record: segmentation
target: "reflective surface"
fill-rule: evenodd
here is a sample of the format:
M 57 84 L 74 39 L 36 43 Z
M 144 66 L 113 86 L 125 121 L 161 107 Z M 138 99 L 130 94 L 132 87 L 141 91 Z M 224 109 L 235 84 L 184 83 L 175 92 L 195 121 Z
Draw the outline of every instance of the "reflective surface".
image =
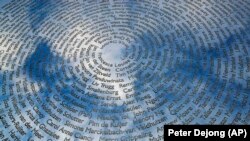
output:
M 168 0 L 124 1 L 114 0 L 110 1 L 58 0 L 26 0 L 20 1 L 15 0 L 11 1 L 3 1 L 0 13 L 0 101 L 0 139 L 19 140 L 141 140 L 163 140 L 163 124 L 250 124 L 250 47 L 250 3 L 246 0 L 237 1 L 229 0 L 218 1 L 214 0 Z

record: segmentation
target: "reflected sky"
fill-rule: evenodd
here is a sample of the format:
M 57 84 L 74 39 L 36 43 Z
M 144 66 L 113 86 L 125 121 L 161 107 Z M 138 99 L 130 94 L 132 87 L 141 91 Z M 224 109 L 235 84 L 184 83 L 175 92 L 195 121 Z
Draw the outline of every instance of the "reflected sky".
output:
M 32 110 L 40 125 L 32 124 L 35 129 L 39 129 L 46 139 L 51 138 L 39 127 L 43 123 L 62 138 L 69 136 L 46 123 L 51 118 L 53 113 L 61 118 L 60 122 L 53 119 L 61 128 L 65 127 L 72 134 L 82 134 L 92 139 L 108 137 L 100 134 L 93 137 L 93 134 L 80 132 L 65 125 L 72 117 L 83 120 L 79 122 L 72 121 L 73 124 L 86 128 L 92 127 L 93 129 L 117 131 L 119 129 L 123 130 L 123 134 L 109 136 L 116 138 L 124 138 L 128 136 L 142 134 L 153 137 L 149 133 L 162 134 L 157 132 L 157 128 L 145 128 L 147 123 L 152 123 L 160 119 L 165 121 L 156 126 L 159 127 L 174 120 L 176 124 L 208 124 L 215 120 L 213 124 L 217 124 L 226 118 L 225 124 L 231 124 L 234 120 L 236 114 L 243 115 L 238 119 L 237 124 L 249 124 L 249 98 L 250 90 L 246 84 L 246 80 L 250 75 L 246 72 L 242 79 L 237 77 L 231 79 L 235 73 L 240 72 L 239 68 L 228 70 L 228 78 L 223 78 L 223 70 L 232 66 L 232 57 L 250 57 L 247 53 L 243 51 L 245 43 L 239 44 L 239 37 L 249 44 L 250 38 L 249 26 L 240 25 L 234 26 L 224 24 L 219 27 L 209 29 L 213 32 L 227 28 L 237 31 L 245 31 L 224 35 L 221 41 L 215 38 L 212 45 L 202 44 L 198 40 L 205 30 L 201 28 L 199 34 L 193 29 L 183 32 L 174 24 L 180 21 L 173 21 L 172 28 L 167 22 L 165 26 L 170 31 L 161 31 L 163 22 L 154 25 L 155 32 L 144 30 L 137 34 L 133 31 L 139 30 L 142 22 L 152 22 L 150 18 L 134 19 L 128 22 L 130 33 L 138 39 L 125 44 L 119 43 L 106 44 L 103 48 L 94 43 L 78 45 L 80 40 L 84 42 L 95 33 L 82 34 L 85 30 L 96 30 L 97 27 L 93 28 L 84 25 L 72 27 L 64 21 L 56 21 L 52 16 L 64 18 L 71 12 L 76 15 L 78 10 L 72 9 L 63 9 L 60 5 L 72 5 L 76 2 L 44 0 L 33 0 L 26 3 L 24 15 L 28 18 L 24 20 L 29 30 L 22 36 L 35 38 L 24 51 L 31 52 L 24 57 L 23 62 L 19 64 L 24 72 L 21 76 L 8 82 L 15 84 L 23 80 L 29 84 L 33 84 L 35 88 L 31 87 L 33 93 L 10 92 L 6 95 L 0 94 L 1 103 L 11 95 L 24 100 L 31 97 L 36 102 L 31 106 L 19 104 L 22 113 Z M 124 60 L 129 59 L 134 65 L 130 69 L 135 69 L 134 75 L 121 75 L 122 83 L 107 83 L 87 74 L 86 70 L 92 72 L 91 67 L 101 69 L 94 61 L 99 56 L 93 56 L 94 52 L 102 53 L 103 60 L 111 64 L 118 64 Z M 133 3 L 127 2 L 121 2 L 127 17 L 133 17 L 138 7 L 148 5 L 138 1 Z M 50 28 L 49 24 L 64 28 L 65 35 L 57 39 L 46 33 L 44 27 Z M 0 71 L 0 87 L 3 88 L 2 80 L 4 71 L 17 72 L 16 68 L 3 67 Z M 116 13 L 104 23 L 109 26 L 116 22 L 120 15 Z M 72 61 L 72 54 L 80 54 L 80 50 L 89 50 L 89 54 L 85 53 L 82 58 L 76 58 L 76 61 Z M 118 79 L 117 70 L 111 67 L 109 80 Z M 35 138 L 32 134 L 32 130 L 26 128 L 27 133 L 20 139 Z M 119 94 L 108 97 L 104 93 L 111 89 Z M 43 108 L 53 106 L 49 100 L 53 100 L 56 108 L 49 112 Z M 81 33 L 80 37 L 76 35 L 74 39 L 66 38 L 69 34 L 73 35 L 73 31 Z M 193 110 L 185 115 L 195 118 L 190 122 L 184 115 L 188 108 Z M 144 55 L 147 50 L 149 58 L 143 57 L 133 58 L 134 54 Z M 93 16 L 90 20 L 90 24 L 101 19 L 101 17 Z M 109 33 L 121 32 L 119 27 L 113 27 Z M 43 119 L 32 106 L 42 109 Z M 83 11 L 78 18 L 85 20 L 87 14 Z M 15 42 L 25 45 L 26 41 L 22 39 L 16 39 Z M 147 16 L 148 10 L 140 11 L 140 16 Z M 112 7 L 106 6 L 107 14 L 112 13 Z M 164 35 L 163 41 L 157 42 L 159 34 Z M 73 43 L 61 44 L 62 40 L 72 40 Z M 239 50 L 234 50 L 235 54 L 230 53 L 238 43 Z M 125 91 L 119 84 L 125 84 L 129 85 Z M 112 127 L 109 128 L 100 124 L 104 121 Z M 209 113 L 217 119 L 211 119 L 206 117 Z M 138 124 L 144 117 L 148 117 L 147 121 Z M 103 84 L 112 84 L 114 88 L 108 88 Z M 100 91 L 104 88 L 105 92 L 93 92 L 94 89 Z M 161 0 L 161 7 L 168 6 Z M 5 116 L 10 108 L 2 111 Z M 85 67 L 79 62 L 84 62 L 86 71 L 80 69 Z M 136 129 L 131 133 L 125 133 L 130 129 Z M 0 6 L 9 2 L 1 1 Z M 100 5 L 99 0 L 92 5 Z M 248 19 L 242 19 L 245 23 L 249 23 Z M 111 39 L 119 41 L 121 37 L 114 38 Z M 0 46 L 0 50 L 8 50 L 4 47 Z M 214 61 L 215 67 L 209 64 Z M 133 105 L 134 110 L 128 111 Z M 84 3 L 81 3 L 82 9 L 84 9 Z M 124 124 L 120 129 L 118 124 Z M 141 66 L 137 70 L 134 66 Z M 0 109 L 5 108 L 2 103 Z M 64 54 L 69 51 L 69 56 Z M 248 68 L 243 68 L 244 73 Z M 219 58 L 221 62 L 219 69 Z M 183 15 L 188 14 L 183 11 Z M 92 44 L 92 49 L 88 48 Z M 132 104 L 128 106 L 126 102 Z M 106 119 L 111 117 L 115 119 Z M 243 103 L 243 99 L 247 100 Z

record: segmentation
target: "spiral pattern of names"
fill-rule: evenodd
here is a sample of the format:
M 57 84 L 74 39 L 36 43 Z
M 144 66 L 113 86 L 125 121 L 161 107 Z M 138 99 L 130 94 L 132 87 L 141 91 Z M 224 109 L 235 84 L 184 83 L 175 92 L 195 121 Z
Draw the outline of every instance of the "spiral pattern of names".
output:
M 158 141 L 163 140 L 163 125 L 171 124 L 250 124 L 250 0 L 244 0 L 137 0 L 100 0 L 96 1 L 88 0 L 7 0 L 0 10 L 0 140 L 10 141 L 14 140 L 45 141 L 73 141 L 77 140 L 98 141 L 124 141 L 147 140 Z

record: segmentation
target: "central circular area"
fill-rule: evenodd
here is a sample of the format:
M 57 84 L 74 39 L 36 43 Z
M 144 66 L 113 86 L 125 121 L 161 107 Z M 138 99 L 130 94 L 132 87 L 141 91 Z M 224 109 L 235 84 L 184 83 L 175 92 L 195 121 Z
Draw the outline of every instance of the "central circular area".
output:
M 101 50 L 102 56 L 103 59 L 109 63 L 118 63 L 122 61 L 126 56 L 126 47 L 124 45 L 117 43 L 110 43 Z

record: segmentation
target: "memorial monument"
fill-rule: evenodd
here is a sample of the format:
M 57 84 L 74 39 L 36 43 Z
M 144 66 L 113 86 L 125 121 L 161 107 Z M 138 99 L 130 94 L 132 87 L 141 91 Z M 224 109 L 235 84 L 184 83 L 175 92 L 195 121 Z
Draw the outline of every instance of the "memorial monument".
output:
M 163 126 L 179 124 L 250 124 L 250 0 L 120 0 L 1 0 L 0 5 L 0 135 L 0 140 L 7 141 L 17 140 L 26 141 L 72 141 L 77 140 L 98 141 L 131 141 L 144 140 L 159 141 L 163 140 Z

